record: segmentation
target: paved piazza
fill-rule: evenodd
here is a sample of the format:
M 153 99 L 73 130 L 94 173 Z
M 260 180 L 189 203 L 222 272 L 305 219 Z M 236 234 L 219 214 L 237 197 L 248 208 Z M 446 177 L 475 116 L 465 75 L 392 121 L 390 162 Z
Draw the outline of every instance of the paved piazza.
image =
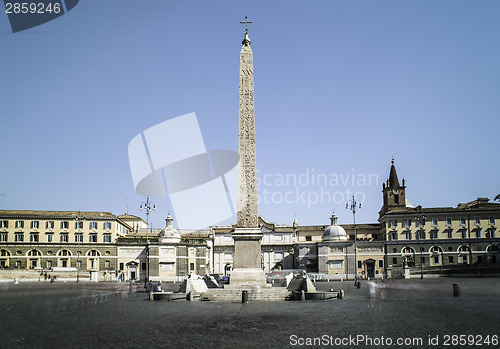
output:
M 0 291 L 1 324 L 0 329 L 0 348 L 265 348 L 305 347 L 365 348 L 439 348 L 500 347 L 495 341 L 500 332 L 500 278 L 465 278 L 455 279 L 441 278 L 421 280 L 390 280 L 370 288 L 368 282 L 362 281 L 360 289 L 354 289 L 353 282 L 315 283 L 318 289 L 346 289 L 346 299 L 330 301 L 237 303 L 222 303 L 178 301 L 174 302 L 146 301 L 146 294 L 130 292 L 126 284 L 106 283 L 49 283 L 1 284 Z M 452 283 L 460 284 L 461 297 L 453 298 Z M 474 346 L 480 340 L 491 343 Z M 397 339 L 407 340 L 398 346 Z M 461 338 L 452 335 L 466 335 Z

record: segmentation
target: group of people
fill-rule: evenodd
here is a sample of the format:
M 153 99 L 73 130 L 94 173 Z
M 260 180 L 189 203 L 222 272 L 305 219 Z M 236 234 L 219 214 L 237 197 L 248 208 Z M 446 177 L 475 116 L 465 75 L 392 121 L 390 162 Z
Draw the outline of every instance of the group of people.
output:
M 56 277 L 55 275 L 51 277 L 51 275 L 46 272 L 45 273 L 41 273 L 40 275 L 42 275 L 43 274 L 44 278 L 45 281 L 50 280 L 51 284 L 52 283 L 56 281 Z
M 161 282 L 159 282 L 153 281 L 155 282 L 149 281 L 148 285 L 147 283 L 148 292 L 161 292 L 162 290 Z

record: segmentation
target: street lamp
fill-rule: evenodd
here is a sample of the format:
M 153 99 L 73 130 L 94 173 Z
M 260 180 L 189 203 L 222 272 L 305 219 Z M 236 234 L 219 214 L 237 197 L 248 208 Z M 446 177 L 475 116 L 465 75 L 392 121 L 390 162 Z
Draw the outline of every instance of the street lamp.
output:
M 353 194 L 352 200 L 348 200 L 346 204 L 346 209 L 350 209 L 353 213 L 354 237 L 354 260 L 355 274 L 354 272 L 355 278 L 355 286 L 359 285 L 358 284 L 358 280 L 357 276 L 358 272 L 357 257 L 357 241 L 356 222 L 355 218 L 356 212 L 356 208 L 362 208 L 361 202 L 357 202 L 354 197 L 354 195 Z
M 80 262 L 81 264 L 80 257 L 81 252 L 80 247 L 82 246 L 80 246 L 82 234 L 80 233 L 76 234 L 77 229 L 81 229 L 79 227 L 79 219 L 77 215 L 75 218 L 75 237 L 78 236 L 77 241 L 78 245 L 77 256 L 77 274 L 76 283 L 79 283 L 79 276 Z M 85 218 L 84 217 L 81 221 L 82 223 L 85 222 Z
M 148 196 L 146 202 L 142 202 L 140 206 L 140 210 L 145 210 L 146 212 L 147 221 L 146 234 L 146 269 L 145 282 L 145 286 L 146 288 L 147 284 L 149 276 L 149 239 L 148 235 L 149 221 L 149 214 L 152 210 L 156 210 L 155 204 L 149 201 L 149 197 Z
M 424 224 L 425 226 L 425 220 L 426 216 L 421 213 L 419 215 L 415 216 L 415 219 L 416 223 L 420 229 L 418 232 L 417 236 L 419 241 L 420 249 L 420 269 L 421 279 L 423 279 L 423 258 L 422 251 L 423 253 L 422 242 L 422 233 L 423 231 L 425 235 Z

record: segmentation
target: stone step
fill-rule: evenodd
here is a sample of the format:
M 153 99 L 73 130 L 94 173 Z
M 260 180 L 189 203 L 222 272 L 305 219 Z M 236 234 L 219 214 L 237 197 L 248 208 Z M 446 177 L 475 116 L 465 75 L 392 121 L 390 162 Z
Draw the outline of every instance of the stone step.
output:
M 248 289 L 248 301 L 283 301 L 290 296 L 290 292 L 285 288 L 267 288 L 263 289 L 257 290 Z M 211 290 L 201 293 L 200 300 L 207 301 L 235 302 L 242 302 L 242 290 L 235 290 L 213 289 L 209 289 Z

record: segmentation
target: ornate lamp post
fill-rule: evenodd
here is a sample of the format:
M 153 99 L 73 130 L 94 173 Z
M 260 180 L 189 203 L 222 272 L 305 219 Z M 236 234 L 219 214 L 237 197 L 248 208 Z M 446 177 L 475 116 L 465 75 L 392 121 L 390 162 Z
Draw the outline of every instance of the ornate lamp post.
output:
M 353 213 L 354 237 L 354 263 L 355 267 L 354 272 L 355 278 L 355 286 L 359 285 L 358 284 L 358 279 L 357 275 L 358 275 L 357 254 L 357 239 L 356 222 L 355 218 L 356 212 L 356 208 L 362 208 L 361 202 L 357 202 L 354 197 L 354 195 L 353 194 L 352 200 L 348 200 L 346 204 L 346 209 L 350 209 Z
M 79 283 L 79 275 L 80 263 L 81 263 L 80 259 L 81 249 L 80 251 L 81 237 L 81 233 L 78 233 L 77 244 L 78 242 L 77 259 L 77 265 L 76 263 L 77 270 L 77 274 L 76 283 Z M 77 229 L 81 229 L 79 227 L 79 222 L 85 222 L 85 218 L 84 218 L 80 220 L 77 215 L 75 218 L 75 236 L 77 236 L 77 232 L 76 234 Z
M 417 236 L 419 241 L 420 251 L 420 271 L 421 279 L 423 279 L 423 253 L 422 255 L 423 250 L 422 245 L 422 233 L 425 234 L 425 231 L 423 227 L 425 226 L 425 220 L 426 216 L 421 213 L 419 215 L 415 216 L 415 220 L 416 224 L 419 228 Z
M 152 210 L 156 210 L 155 204 L 149 201 L 149 197 L 148 196 L 146 202 L 142 202 L 140 206 L 140 210 L 146 210 L 147 225 L 146 230 L 146 269 L 145 282 L 145 286 L 146 288 L 147 284 L 149 277 L 149 239 L 148 235 L 149 223 L 149 214 Z

